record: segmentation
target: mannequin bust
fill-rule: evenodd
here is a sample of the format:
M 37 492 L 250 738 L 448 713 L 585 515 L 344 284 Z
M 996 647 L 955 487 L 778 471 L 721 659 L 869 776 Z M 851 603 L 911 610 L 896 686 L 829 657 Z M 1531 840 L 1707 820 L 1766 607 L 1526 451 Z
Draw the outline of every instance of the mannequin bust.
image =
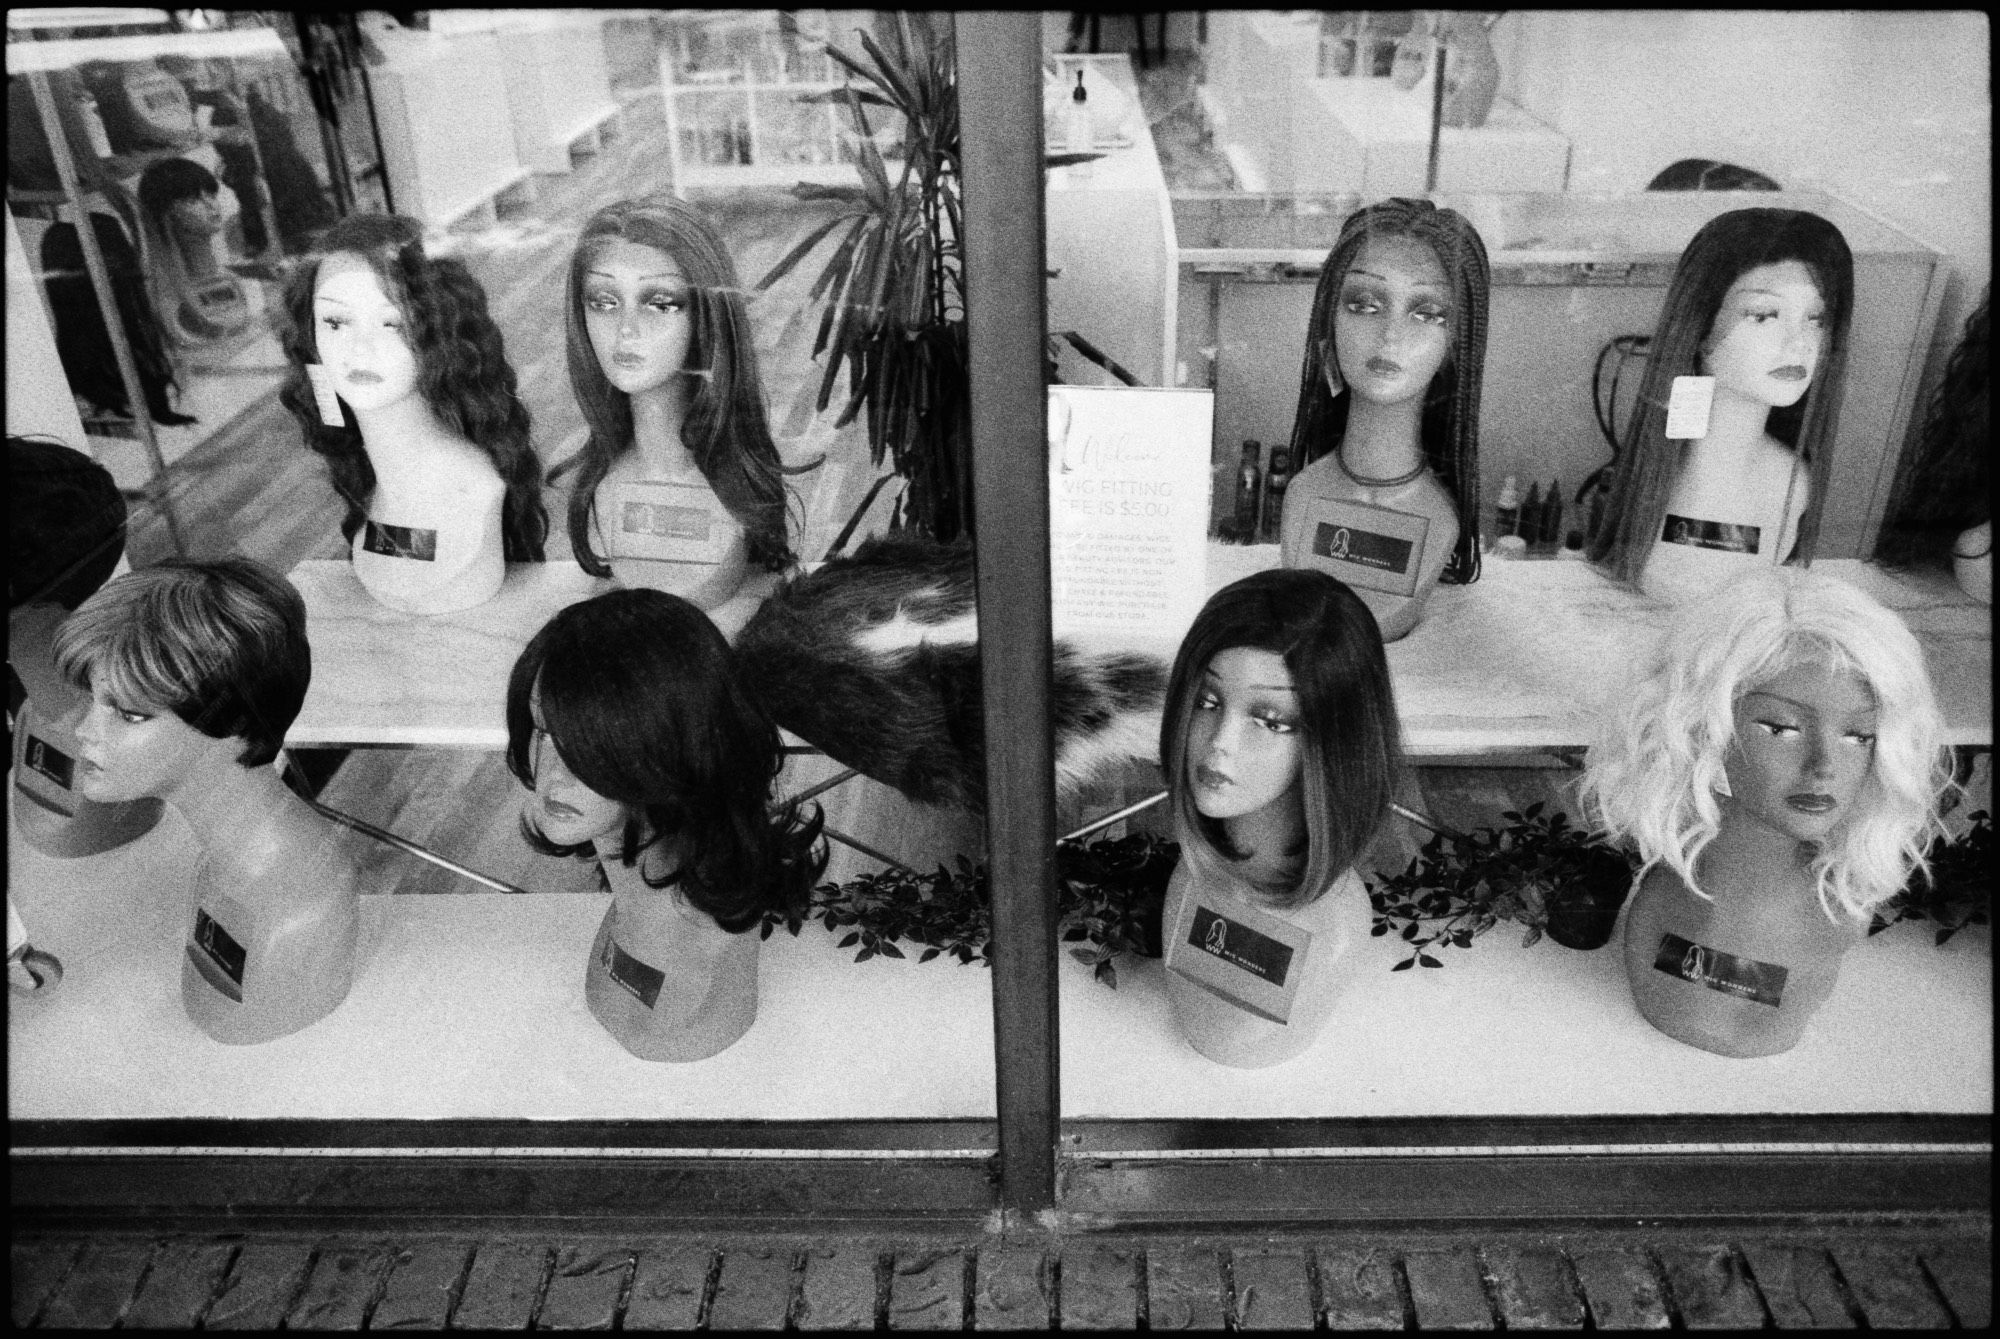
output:
M 217 254 L 225 219 L 219 202 L 221 184 L 207 168 L 184 158 L 167 158 L 148 167 L 140 177 L 137 193 L 152 245 L 156 309 L 164 315 L 169 329 L 181 344 L 207 343 L 243 329 L 250 321 L 250 310 L 240 282 L 224 268 Z
M 1726 212 L 1703 227 L 1680 256 L 1654 336 L 1637 406 L 1622 437 L 1606 517 L 1590 553 L 1610 574 L 1674 603 L 1714 589 L 1750 567 L 1811 558 L 1833 445 L 1853 290 L 1851 254 L 1837 227 L 1803 211 L 1760 208 Z M 1668 411 L 1678 378 L 1712 378 L 1712 407 L 1692 438 L 1668 438 Z
M 1292 439 L 1293 459 L 1307 461 L 1287 489 L 1281 525 L 1281 563 L 1326 571 L 1350 586 L 1374 614 L 1384 642 L 1399 639 L 1415 627 L 1438 580 L 1472 582 L 1479 571 L 1477 422 L 1488 282 L 1486 251 L 1474 227 L 1456 212 L 1419 200 L 1392 199 L 1351 215 L 1324 264 L 1315 296 Z
M 1789 567 L 1757 569 L 1685 606 L 1604 727 L 1587 763 L 1581 794 L 1613 835 L 1633 840 L 1646 863 L 1627 914 L 1623 955 L 1636 1006 L 1655 1028 L 1689 1045 L 1734 1058 L 1789 1051 L 1835 988 L 1842 955 L 1865 936 L 1873 911 L 1905 885 L 1937 831 L 1939 800 L 1951 784 L 1949 753 L 1919 644 L 1896 615 L 1859 590 L 1829 577 Z
M 644 1060 L 686 1062 L 707 1058 L 734 1044 L 756 1021 L 759 926 L 766 910 L 802 901 L 827 861 L 818 814 L 803 820 L 794 805 L 770 810 L 770 790 L 783 761 L 777 728 L 742 688 L 728 645 L 704 613 L 682 598 L 651 590 L 613 591 L 564 609 L 532 638 L 511 672 L 507 702 L 510 769 L 533 793 L 524 804 L 521 828 L 530 845 L 546 853 L 595 857 L 612 898 L 585 970 L 585 998 L 594 1016 L 628 1052 Z
M 509 561 L 541 561 L 547 519 L 540 496 L 542 473 L 499 330 L 487 312 L 484 293 L 458 260 L 425 256 L 419 223 L 402 217 L 361 214 L 343 220 L 325 233 L 320 257 L 301 266 L 288 284 L 286 350 L 293 371 L 280 393 L 312 448 L 327 458 L 332 482 L 349 506 L 342 533 L 350 540 L 356 578 L 378 603 L 408 614 L 444 614 L 475 607 L 498 593 Z
M 615 577 L 623 586 L 658 590 L 690 600 L 735 632 L 756 600 L 730 604 L 750 577 L 759 598 L 775 583 L 767 575 L 791 566 L 782 466 L 767 426 L 750 322 L 732 261 L 710 224 L 693 205 L 661 194 L 606 206 L 587 221 L 571 261 L 566 311 L 568 365 L 572 387 L 590 429 L 570 503 L 569 530 L 578 562 L 593 575 Z
M 190 1019 L 214 1040 L 237 1045 L 269 1041 L 306 1027 L 339 1006 L 349 990 L 357 951 L 360 875 L 341 830 L 289 790 L 271 764 L 305 697 L 312 673 L 304 603 L 285 578 L 244 558 L 201 563 L 172 560 L 119 577 L 83 604 L 58 632 L 54 654 L 63 674 L 92 698 L 81 725 L 78 788 L 104 803 L 156 796 L 178 810 L 203 847 L 194 875 L 194 905 L 182 968 L 182 997 Z
M 1368 608 L 1342 583 L 1321 572 L 1278 569 L 1255 574 L 1217 592 L 1198 615 L 1176 657 L 1163 716 L 1161 750 L 1181 859 L 1170 881 L 1163 918 L 1170 942 L 1166 986 L 1177 1024 L 1194 1049 L 1217 1063 L 1248 1069 L 1278 1064 L 1303 1052 L 1317 1039 L 1353 969 L 1346 955 L 1370 934 L 1371 912 L 1365 889 L 1352 868 L 1386 819 L 1401 755 L 1399 730 L 1383 646 Z M 1285 1022 L 1253 1012 L 1178 967 L 1175 960 L 1221 950 L 1214 920 L 1187 904 L 1192 900 L 1225 919 L 1246 905 L 1307 935 L 1295 992 Z

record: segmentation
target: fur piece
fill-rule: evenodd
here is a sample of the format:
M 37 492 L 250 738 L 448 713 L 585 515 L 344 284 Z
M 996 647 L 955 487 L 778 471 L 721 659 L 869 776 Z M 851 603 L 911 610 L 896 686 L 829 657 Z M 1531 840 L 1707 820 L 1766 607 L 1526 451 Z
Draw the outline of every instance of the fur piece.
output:
M 985 801 L 985 762 L 972 551 L 917 538 L 894 536 L 868 539 L 854 553 L 784 582 L 750 620 L 735 644 L 742 674 L 778 723 L 840 761 L 922 803 L 982 809 Z M 1138 653 L 1087 654 L 1060 640 L 1054 650 L 1052 708 L 1058 787 L 1070 794 L 1104 766 L 1126 757 L 1150 758 L 1157 746 L 1167 666 Z

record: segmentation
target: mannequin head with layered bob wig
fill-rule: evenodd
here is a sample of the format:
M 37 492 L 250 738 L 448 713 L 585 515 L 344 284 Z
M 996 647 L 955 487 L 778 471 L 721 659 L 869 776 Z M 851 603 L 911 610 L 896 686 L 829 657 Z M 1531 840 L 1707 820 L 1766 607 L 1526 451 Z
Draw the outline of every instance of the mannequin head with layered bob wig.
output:
M 1402 756 L 1399 725 L 1383 645 L 1373 614 L 1342 581 L 1317 570 L 1272 568 L 1218 590 L 1199 613 L 1177 652 L 1163 710 L 1160 754 L 1166 777 L 1175 836 L 1194 877 L 1211 882 L 1256 853 L 1233 850 L 1223 823 L 1199 812 L 1190 773 L 1201 760 L 1192 756 L 1189 741 L 1210 664 L 1221 653 L 1237 647 L 1269 652 L 1283 658 L 1297 696 L 1300 778 L 1284 801 L 1301 805 L 1306 843 L 1278 879 L 1251 882 L 1274 907 L 1300 907 L 1316 901 L 1363 854 L 1388 816 Z
M 635 448 L 632 398 L 607 379 L 585 321 L 587 274 L 606 245 L 619 240 L 657 251 L 672 261 L 685 281 L 692 329 L 683 373 L 692 383 L 681 437 L 700 472 L 746 534 L 750 562 L 768 571 L 784 570 L 795 561 L 787 536 L 787 504 L 781 463 L 767 423 L 752 328 L 735 266 L 712 225 L 695 206 L 663 193 L 605 206 L 586 221 L 570 262 L 565 302 L 566 352 L 571 386 L 589 429 L 568 509 L 569 532 L 578 562 L 593 575 L 609 576 L 611 568 L 590 542 L 593 498 L 616 458 Z
M 524 785 L 535 788 L 537 759 L 552 749 L 578 783 L 624 810 L 616 850 L 596 850 L 593 843 L 555 844 L 524 816 L 522 829 L 530 844 L 546 853 L 615 858 L 632 867 L 651 849 L 678 860 L 671 868 L 641 867 L 646 884 L 661 889 L 677 883 L 689 902 L 730 933 L 750 929 L 766 911 L 801 901 L 827 861 L 819 812 L 805 820 L 793 804 L 771 811 L 770 792 L 783 761 L 778 731 L 760 705 L 744 691 L 728 646 L 705 614 L 684 599 L 648 588 L 606 593 L 562 610 L 532 638 L 512 669 L 506 700 L 509 768 Z
M 122 709 L 164 709 L 209 739 L 241 739 L 245 747 L 235 760 L 245 768 L 272 763 L 303 704 L 313 674 L 304 601 L 285 577 L 245 557 L 209 561 L 167 560 L 114 579 L 83 602 L 58 630 L 53 643 L 56 667 L 69 683 L 87 692 L 98 686 Z
M 1895 613 L 1852 585 L 1807 569 L 1759 568 L 1681 609 L 1629 687 L 1604 716 L 1579 788 L 1584 803 L 1608 832 L 1635 844 L 1647 866 L 1664 863 L 1696 894 L 1707 899 L 1695 877 L 1696 860 L 1721 831 L 1729 785 L 1725 770 L 1736 743 L 1738 701 L 1789 670 L 1821 668 L 1857 675 L 1873 697 L 1875 719 L 1871 759 L 1850 813 L 1816 846 L 1809 869 L 1828 919 L 1864 918 L 1905 885 L 1939 828 L 1939 802 L 1952 783 L 1943 725 L 1918 641 Z
M 1310 316 L 1291 443 L 1292 467 L 1298 469 L 1337 447 L 1346 432 L 1351 390 L 1338 365 L 1335 332 L 1344 281 L 1366 244 L 1373 238 L 1407 238 L 1430 250 L 1445 276 L 1450 292 L 1447 354 L 1427 389 L 1421 412 L 1420 442 L 1425 462 L 1455 501 L 1460 533 L 1440 580 L 1461 584 L 1476 580 L 1480 570 L 1478 428 L 1487 322 L 1489 267 L 1485 245 L 1473 225 L 1460 214 L 1420 199 L 1393 198 L 1360 210 L 1348 218 L 1322 266 Z
M 1830 472 L 1853 302 L 1853 262 L 1850 248 L 1837 227 L 1815 214 L 1790 209 L 1752 208 L 1722 213 L 1701 228 L 1680 255 L 1651 341 L 1639 395 L 1620 440 L 1605 521 L 1592 542 L 1589 556 L 1618 579 L 1637 583 L 1660 534 L 1670 495 L 1680 474 L 1687 444 L 1666 438 L 1667 411 L 1675 378 L 1707 374 L 1706 351 L 1724 336 L 1716 323 L 1732 286 L 1751 270 L 1788 261 L 1800 262 L 1810 274 L 1824 305 L 1824 343 L 1804 396 L 1791 405 L 1770 410 L 1766 433 L 1794 451 L 1809 470 L 1810 496 L 1798 522 L 1795 552 L 1809 563 L 1815 547 Z
M 282 342 L 291 367 L 279 397 L 300 425 L 307 446 L 326 458 L 333 483 L 347 505 L 342 534 L 351 539 L 364 520 L 377 483 L 352 409 L 342 403 L 340 427 L 323 424 L 306 368 L 321 361 L 315 338 L 314 300 L 322 265 L 331 257 L 349 255 L 365 263 L 403 316 L 405 340 L 417 366 L 416 389 L 441 425 L 488 456 L 505 487 L 501 519 L 504 558 L 514 562 L 543 560 L 548 518 L 541 499 L 542 465 L 531 443 L 529 413 L 516 393 L 517 377 L 506 357 L 503 336 L 489 313 L 484 291 L 459 259 L 426 255 L 421 223 L 402 216 L 356 213 L 325 232 L 317 252 L 295 271 L 285 287 L 286 326 Z

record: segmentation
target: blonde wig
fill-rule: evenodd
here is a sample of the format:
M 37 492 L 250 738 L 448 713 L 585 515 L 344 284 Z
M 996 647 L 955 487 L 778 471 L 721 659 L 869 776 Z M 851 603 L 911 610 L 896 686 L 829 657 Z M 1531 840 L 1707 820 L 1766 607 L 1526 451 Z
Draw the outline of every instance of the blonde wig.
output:
M 1942 721 L 1918 641 L 1896 614 L 1853 585 L 1804 568 L 1758 569 L 1681 609 L 1630 687 L 1605 715 L 1579 787 L 1584 803 L 1607 832 L 1635 843 L 1647 867 L 1663 862 L 1702 898 L 1695 874 L 1696 860 L 1722 826 L 1718 790 L 1726 794 L 1725 762 L 1734 738 L 1734 709 L 1741 696 L 1802 663 L 1854 672 L 1869 686 L 1878 707 L 1873 762 L 1850 817 L 1816 850 L 1810 866 L 1823 910 L 1837 923 L 1841 912 L 1863 919 L 1926 866 L 1922 852 L 1941 829 L 1938 806 L 1953 781 Z

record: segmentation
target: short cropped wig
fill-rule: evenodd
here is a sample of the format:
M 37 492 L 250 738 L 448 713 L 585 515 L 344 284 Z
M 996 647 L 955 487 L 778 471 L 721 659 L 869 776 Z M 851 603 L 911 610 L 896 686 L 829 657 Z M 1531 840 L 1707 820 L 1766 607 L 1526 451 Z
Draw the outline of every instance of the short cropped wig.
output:
M 766 570 L 781 571 L 795 562 L 787 537 L 787 498 L 780 459 L 768 427 L 751 324 L 735 266 L 715 230 L 697 207 L 665 193 L 607 205 L 586 221 L 571 259 L 565 302 L 567 364 L 573 392 L 589 428 L 569 506 L 568 527 L 577 561 L 594 576 L 610 576 L 610 567 L 590 543 L 593 496 L 616 458 L 634 449 L 634 426 L 630 398 L 606 378 L 585 324 L 584 291 L 588 268 L 609 241 L 623 240 L 663 252 L 678 266 L 687 281 L 693 330 L 688 356 L 694 386 L 681 436 L 703 476 L 746 533 L 749 561 Z
M 1661 532 L 1668 499 L 1679 475 L 1687 444 L 1665 438 L 1666 413 L 1675 377 L 1702 375 L 1702 353 L 1728 290 L 1747 271 L 1793 259 L 1805 265 L 1818 288 L 1826 313 L 1826 343 L 1807 392 L 1796 405 L 1772 410 L 1767 425 L 1768 434 L 1794 449 L 1809 471 L 1810 497 L 1799 521 L 1795 550 L 1800 561 L 1811 561 L 1825 501 L 1843 383 L 1853 299 L 1853 263 L 1850 248 L 1837 227 L 1817 215 L 1797 210 L 1753 207 L 1721 214 L 1702 227 L 1683 251 L 1671 279 L 1649 350 L 1639 395 L 1620 441 L 1605 521 L 1592 542 L 1589 556 L 1617 579 L 1637 584 Z
M 1480 571 L 1478 426 L 1487 322 L 1489 267 L 1486 249 L 1475 227 L 1460 214 L 1420 199 L 1392 198 L 1350 215 L 1323 265 L 1311 308 L 1291 445 L 1294 470 L 1337 448 L 1348 423 L 1349 395 L 1333 395 L 1326 378 L 1328 360 L 1337 360 L 1333 334 L 1343 282 L 1367 242 L 1371 237 L 1405 237 L 1429 247 L 1447 278 L 1451 302 L 1448 355 L 1427 390 L 1419 436 L 1426 461 L 1455 501 L 1460 534 L 1440 579 L 1451 584 L 1476 581 Z
M 565 608 L 532 638 L 513 668 L 507 692 L 508 764 L 521 783 L 533 787 L 533 709 L 538 703 L 545 729 L 563 762 L 585 787 L 624 806 L 627 818 L 618 852 L 596 852 L 633 866 L 645 848 L 658 845 L 679 859 L 653 886 L 679 885 L 691 904 L 733 933 L 755 926 L 766 911 L 800 905 L 826 862 L 819 810 L 807 821 L 793 805 L 770 811 L 770 793 L 783 760 L 777 727 L 743 687 L 729 647 L 705 614 L 684 599 L 648 588 L 610 592 Z M 590 855 L 589 847 L 555 847 L 524 821 L 524 834 L 535 848 L 553 854 Z
M 303 703 L 313 674 L 303 599 L 284 576 L 247 558 L 234 556 L 213 561 L 169 560 L 118 577 L 89 598 L 60 626 L 53 643 L 56 667 L 68 682 L 88 692 L 97 683 L 122 703 L 163 708 L 211 739 L 239 738 L 246 745 L 236 760 L 247 768 L 272 762 Z
M 1682 608 L 1652 653 L 1603 719 L 1579 789 L 1585 804 L 1606 831 L 1634 842 L 1647 866 L 1663 862 L 1703 898 L 1694 873 L 1698 857 L 1721 829 L 1718 790 L 1726 788 L 1725 764 L 1736 733 L 1733 712 L 1741 696 L 1802 663 L 1853 671 L 1870 687 L 1878 707 L 1873 764 L 1849 819 L 1835 829 L 1810 865 L 1827 917 L 1864 917 L 1904 886 L 1939 829 L 1939 803 L 1953 782 L 1943 726 L 1919 643 L 1896 614 L 1853 585 L 1802 568 L 1759 568 Z
M 283 344 L 291 368 L 279 396 L 299 424 L 308 447 L 327 459 L 331 480 L 348 507 L 341 531 L 350 539 L 365 519 L 376 481 L 353 412 L 343 404 L 340 427 L 323 424 L 305 368 L 318 361 L 313 303 L 320 266 L 330 255 L 347 254 L 365 260 L 406 318 L 406 339 L 416 358 L 418 390 L 440 423 L 487 454 L 505 485 L 501 519 L 506 561 L 542 561 L 548 520 L 541 496 L 543 469 L 531 442 L 529 413 L 516 392 L 517 376 L 506 357 L 503 336 L 488 311 L 485 292 L 460 260 L 426 255 L 421 224 L 407 217 L 368 213 L 349 216 L 325 231 L 317 251 L 295 270 L 286 286 Z
M 1322 571 L 1272 568 L 1218 590 L 1198 614 L 1177 653 L 1166 695 L 1160 748 L 1175 831 L 1184 859 L 1198 878 L 1213 880 L 1249 854 L 1232 850 L 1222 823 L 1199 814 L 1188 780 L 1187 742 L 1203 674 L 1217 653 L 1242 646 L 1282 656 L 1298 696 L 1302 742 L 1302 802 L 1308 845 L 1289 878 L 1258 889 L 1277 907 L 1298 907 L 1314 902 L 1363 855 L 1387 818 L 1402 763 L 1400 729 L 1383 644 L 1374 616 L 1348 586 Z

